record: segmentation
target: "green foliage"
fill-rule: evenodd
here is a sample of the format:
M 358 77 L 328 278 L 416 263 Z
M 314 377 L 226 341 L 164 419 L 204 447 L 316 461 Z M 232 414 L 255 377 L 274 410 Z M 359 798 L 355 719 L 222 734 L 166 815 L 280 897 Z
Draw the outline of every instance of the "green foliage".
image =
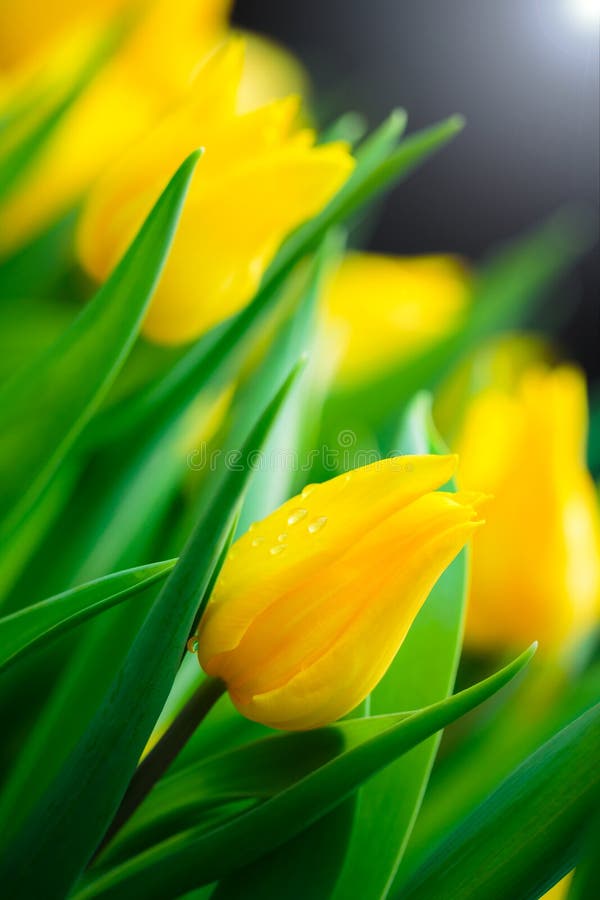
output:
M 596 705 L 560 732 L 531 756 L 439 846 L 431 849 L 429 858 L 397 895 L 403 898 L 436 900 L 451 896 L 460 900 L 494 900 L 511 896 L 521 897 L 527 900 L 539 897 L 573 868 L 581 852 L 581 838 L 596 806 L 600 784 L 600 773 L 597 763 L 600 752 L 600 705 Z
M 322 416 L 349 424 L 357 412 L 409 452 L 443 452 L 423 389 L 431 389 L 477 342 L 525 319 L 551 281 L 567 267 L 583 244 L 578 234 L 565 222 L 553 222 L 500 255 L 478 278 L 473 316 L 464 329 L 365 389 L 326 398 L 319 367 L 318 304 L 325 278 L 343 250 L 337 226 L 353 226 L 366 205 L 444 146 L 463 126 L 458 116 L 405 138 L 406 114 L 398 112 L 358 146 L 356 171 L 326 208 L 285 240 L 250 304 L 197 341 L 176 352 L 150 350 L 138 341 L 139 329 L 165 264 L 198 154 L 193 154 L 176 172 L 115 272 L 80 312 L 85 286 L 70 262 L 73 214 L 0 263 L 0 311 L 8 354 L 18 333 L 24 346 L 3 361 L 3 372 L 15 371 L 0 390 L 0 532 L 3 541 L 0 556 L 0 715 L 7 734 L 0 799 L 3 852 L 0 875 L 6 898 L 174 897 L 205 885 L 215 898 L 382 898 L 390 896 L 455 897 L 534 896 L 579 859 L 579 837 L 597 777 L 590 763 L 598 749 L 597 712 L 587 713 L 532 754 L 507 754 L 509 768 L 518 767 L 485 803 L 473 794 L 474 812 L 437 818 L 421 851 L 410 856 L 424 797 L 440 797 L 430 775 L 443 729 L 497 693 L 529 662 L 530 650 L 495 674 L 452 696 L 460 652 L 468 566 L 464 551 L 438 581 L 386 676 L 352 718 L 312 732 L 280 735 L 241 718 L 224 696 L 126 825 L 94 859 L 148 743 L 158 739 L 203 680 L 195 658 L 183 657 L 233 536 L 302 487 L 298 473 L 258 471 L 251 482 L 253 453 L 284 445 L 299 452 L 316 442 Z M 26 98 L 0 119 L 2 139 L 18 124 L 20 138 L 4 144 L 0 156 L 0 201 L 18 186 L 95 70 L 101 56 L 91 61 L 72 90 L 39 111 Z M 200 423 L 222 391 L 235 383 L 235 394 L 211 445 L 239 453 L 235 468 L 220 461 L 215 471 L 191 472 L 187 457 Z M 578 695 L 565 704 L 560 717 L 527 735 L 529 753 L 589 704 Z M 354 117 L 340 120 L 325 138 L 358 137 L 360 122 Z M 68 284 L 76 302 L 65 305 L 60 294 Z M 499 845 L 492 865 L 489 856 L 491 838 Z M 24 300 L 11 324 L 14 298 Z

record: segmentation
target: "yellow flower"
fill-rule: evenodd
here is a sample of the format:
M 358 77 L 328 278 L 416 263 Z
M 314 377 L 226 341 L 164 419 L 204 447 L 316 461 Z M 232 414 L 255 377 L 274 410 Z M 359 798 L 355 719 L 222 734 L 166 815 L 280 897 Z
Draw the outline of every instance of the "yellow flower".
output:
M 103 170 L 152 127 L 188 92 L 199 64 L 224 34 L 230 0 L 143 0 L 98 0 L 94 3 L 77 4 L 77 13 L 71 17 L 73 2 L 41 4 L 36 0 L 15 3 L 11 0 L 0 0 L 0 23 L 6 27 L 7 40 L 0 42 L 8 66 L 8 47 L 15 46 L 11 70 L 0 67 L 0 97 L 6 105 L 28 84 L 33 91 L 45 91 L 52 86 L 48 100 L 53 102 L 65 93 L 112 21 L 111 13 L 129 11 L 137 15 L 126 39 L 66 115 L 25 181 L 15 191 L 0 211 L 0 250 L 6 253 L 46 227 L 75 204 Z M 12 35 L 21 34 L 21 44 L 13 44 Z
M 451 477 L 456 466 L 456 456 L 409 456 L 377 462 L 319 485 L 310 486 L 248 531 L 231 549 L 199 627 L 198 659 L 206 673 L 223 679 L 238 710 L 249 718 L 282 730 L 303 730 L 328 724 L 351 710 L 367 696 L 385 673 L 434 583 L 480 523 L 475 510 L 483 495 L 435 491 Z
M 238 102 L 240 111 L 250 110 L 274 99 L 284 98 L 292 93 L 306 98 L 310 91 L 310 84 L 308 75 L 300 62 L 285 48 L 268 38 L 253 33 L 243 32 L 246 49 L 244 67 Z
M 553 371 L 538 367 L 525 372 L 514 392 L 491 387 L 481 393 L 470 406 L 458 446 L 461 461 L 460 486 L 474 485 L 494 495 L 487 518 L 487 526 L 473 541 L 471 596 L 467 615 L 466 641 L 479 650 L 498 650 L 538 638 L 541 648 L 555 650 L 581 635 L 597 620 L 600 591 L 600 526 L 595 489 L 584 462 L 587 415 L 584 377 L 571 368 L 561 367 Z
M 314 145 L 314 133 L 293 128 L 297 110 L 297 98 L 286 98 L 241 115 L 235 110 L 243 62 L 243 44 L 235 40 L 212 57 L 198 75 L 191 100 L 176 111 L 107 173 L 93 192 L 86 207 L 79 231 L 79 252 L 85 266 L 98 280 L 106 277 L 121 256 L 172 171 L 192 148 L 202 145 L 207 149 L 188 197 L 171 254 L 144 326 L 145 335 L 158 342 L 173 344 L 194 339 L 215 324 L 239 310 L 254 295 L 264 271 L 287 232 L 317 212 L 339 188 L 354 166 L 345 144 Z
M 440 256 L 410 258 L 396 258 L 364 253 L 353 253 L 347 256 L 332 280 L 325 298 L 327 324 L 334 341 L 343 345 L 339 376 L 341 382 L 352 383 L 386 370 L 395 363 L 417 353 L 457 327 L 468 302 L 470 281 L 464 266 L 456 259 Z
M 132 5 L 132 0 L 53 0 L 49 4 L 38 0 L 0 0 L 0 72 L 13 72 L 26 68 L 42 55 L 56 39 L 68 31 L 76 24 L 88 19 L 94 19 L 98 23 L 107 21 L 114 12 Z

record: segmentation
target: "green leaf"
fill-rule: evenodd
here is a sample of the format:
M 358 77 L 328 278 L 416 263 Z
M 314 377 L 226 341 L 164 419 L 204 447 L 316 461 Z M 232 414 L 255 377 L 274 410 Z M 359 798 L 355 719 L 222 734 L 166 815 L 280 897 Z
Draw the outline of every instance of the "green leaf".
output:
M 250 460 L 263 443 L 298 371 L 296 367 L 259 420 L 241 453 L 239 468 L 229 473 L 219 492 L 205 509 L 178 562 L 158 596 L 140 630 L 122 667 L 90 725 L 59 774 L 30 815 L 7 852 L 5 862 L 0 864 L 0 873 L 7 897 L 35 895 L 39 884 L 39 872 L 44 871 L 44 892 L 47 897 L 65 897 L 97 847 L 119 804 L 153 727 L 168 696 L 194 618 L 208 599 L 205 593 L 230 531 L 251 473 Z
M 284 790 L 340 754 L 384 732 L 404 718 L 407 714 L 397 714 L 390 716 L 354 719 L 326 728 L 300 733 L 280 734 L 255 741 L 205 760 L 200 760 L 160 782 L 99 861 L 102 867 L 124 859 L 176 833 L 194 825 L 206 810 L 228 803 L 267 799 Z
M 278 794 L 222 826 L 210 830 L 190 828 L 91 881 L 76 894 L 77 900 L 87 900 L 92 897 L 117 898 L 143 896 L 149 899 L 178 895 L 194 887 L 217 880 L 232 870 L 248 864 L 297 835 L 350 796 L 362 782 L 424 740 L 489 697 L 509 681 L 531 658 L 533 647 L 507 667 L 485 681 L 453 697 L 403 718 L 383 733 L 345 749 L 344 735 L 361 728 L 378 728 L 378 719 L 352 720 L 318 731 L 294 736 L 305 746 L 308 741 L 325 740 L 338 755 Z
M 590 900 L 596 896 L 598 886 L 600 882 L 600 858 L 597 851 L 600 846 L 600 808 L 597 808 L 589 824 L 583 844 L 581 857 L 577 865 L 566 900 Z
M 28 607 L 0 620 L 0 672 L 24 654 L 33 650 L 42 642 L 46 642 L 82 622 L 97 615 L 142 591 L 152 584 L 164 578 L 175 565 L 175 561 L 168 561 L 148 565 L 113 574 Z
M 494 257 L 481 271 L 476 283 L 469 316 L 460 330 L 441 339 L 433 346 L 418 356 L 403 361 L 382 375 L 351 390 L 340 388 L 331 399 L 328 409 L 329 414 L 347 423 L 353 421 L 353 410 L 367 410 L 369 421 L 378 423 L 404 409 L 417 392 L 435 388 L 456 363 L 481 342 L 494 335 L 523 324 L 545 292 L 574 262 L 588 244 L 588 237 L 577 224 L 564 216 L 558 216 L 532 233 L 520 238 Z
M 109 279 L 72 325 L 38 360 L 8 383 L 0 393 L 0 425 L 4 436 L 0 453 L 0 518 L 4 534 L 8 533 L 32 507 L 46 484 L 86 423 L 121 366 L 133 343 L 167 256 L 198 155 L 194 153 L 185 161 L 164 191 L 137 237 Z
M 77 217 L 75 213 L 71 212 L 54 223 L 45 231 L 0 261 L 0 302 L 5 306 L 7 313 L 5 317 L 8 321 L 8 310 L 14 314 L 14 301 L 17 299 L 31 302 L 33 298 L 45 297 L 52 293 L 59 278 L 72 260 L 73 246 L 73 234 Z M 65 309 L 64 304 L 55 304 L 51 311 L 54 315 L 55 322 L 49 322 L 56 327 L 58 318 L 65 320 L 71 310 Z M 46 312 L 46 319 L 50 318 Z
M 0 550 L 0 606 L 4 605 L 12 612 L 15 607 L 7 599 L 11 590 L 26 569 L 28 561 L 42 542 L 46 533 L 55 523 L 70 496 L 78 471 L 76 466 L 66 464 L 61 467 L 47 485 L 30 514 L 19 525 L 4 542 Z M 36 581 L 40 578 L 37 572 Z M 34 575 L 30 570 L 28 575 Z
M 361 789 L 346 863 L 334 895 L 339 900 L 356 896 L 382 898 L 388 895 L 418 812 L 441 737 L 440 733 L 424 742 L 383 771 Z M 449 695 L 452 690 L 460 656 L 468 572 L 467 550 L 464 550 L 440 577 L 410 630 L 389 670 L 371 695 L 368 708 L 371 715 L 381 715 L 397 709 L 424 707 Z M 435 431 L 431 417 L 431 396 L 422 394 L 416 397 L 408 410 L 398 445 L 410 453 L 447 453 Z
M 517 684 L 511 694 L 474 727 L 453 753 L 446 755 L 430 785 L 399 874 L 406 881 L 428 855 L 430 848 L 437 845 L 487 797 L 491 794 L 512 771 L 556 733 L 595 704 L 600 693 L 600 663 L 583 673 L 569 673 L 564 664 L 538 657 L 533 663 L 524 679 Z
M 504 900 L 509 896 L 535 900 L 573 868 L 579 855 L 582 835 L 597 801 L 600 784 L 600 705 L 596 705 L 556 735 L 531 756 L 441 844 L 432 848 L 428 859 L 409 882 L 399 887 L 397 900 L 436 900 L 451 897 L 455 900 Z

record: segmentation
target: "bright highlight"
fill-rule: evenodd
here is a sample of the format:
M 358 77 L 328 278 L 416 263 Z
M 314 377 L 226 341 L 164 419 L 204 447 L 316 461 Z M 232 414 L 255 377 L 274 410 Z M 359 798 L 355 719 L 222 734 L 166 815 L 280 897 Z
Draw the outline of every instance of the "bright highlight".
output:
M 580 22 L 588 24 L 600 24 L 600 0 L 571 0 L 570 5 L 574 14 Z

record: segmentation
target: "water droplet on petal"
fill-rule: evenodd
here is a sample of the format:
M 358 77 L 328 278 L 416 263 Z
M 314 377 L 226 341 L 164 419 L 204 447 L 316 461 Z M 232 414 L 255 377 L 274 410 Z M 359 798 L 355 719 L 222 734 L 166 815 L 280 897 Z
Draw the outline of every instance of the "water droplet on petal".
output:
M 269 551 L 271 555 L 277 555 L 281 553 L 285 550 L 287 545 L 283 544 L 279 544 L 272 547 L 271 547 Z
M 316 486 L 315 484 L 310 484 L 305 486 L 301 493 L 302 500 L 303 499 L 305 499 L 315 490 Z
M 307 510 L 303 508 L 298 508 L 293 511 L 290 515 L 287 520 L 288 525 L 292 525 L 297 523 L 307 515 Z
M 328 520 L 327 516 L 321 516 L 311 521 L 308 526 L 308 530 L 311 534 L 319 531 L 324 527 Z
M 188 652 L 193 653 L 197 653 L 198 647 L 198 639 L 197 635 L 192 635 L 189 639 L 186 646 Z
M 284 543 L 286 542 L 288 537 L 287 533 L 282 533 L 278 535 L 277 540 L 280 543 Z
M 253 547 L 257 547 L 264 543 L 266 538 L 258 536 L 251 541 L 251 546 Z

